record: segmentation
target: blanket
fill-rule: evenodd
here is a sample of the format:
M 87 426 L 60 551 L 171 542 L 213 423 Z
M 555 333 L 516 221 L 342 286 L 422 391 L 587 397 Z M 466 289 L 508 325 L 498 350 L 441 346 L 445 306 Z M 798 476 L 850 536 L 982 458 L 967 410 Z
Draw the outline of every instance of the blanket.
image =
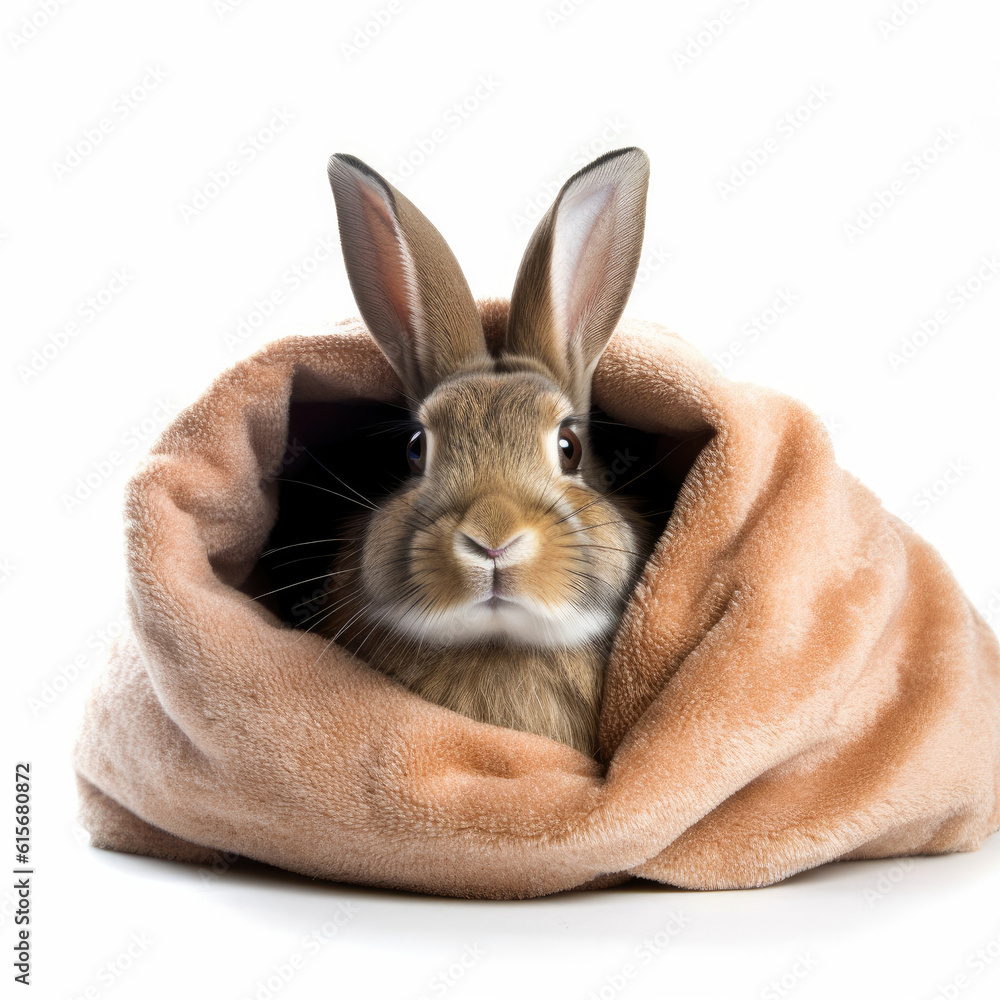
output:
M 268 594 L 278 579 L 261 555 L 292 526 L 305 541 L 337 534 L 315 508 L 295 505 L 294 470 L 302 452 L 316 453 L 305 427 L 338 428 L 349 412 L 405 404 L 397 378 L 359 320 L 344 321 L 323 334 L 278 339 L 226 371 L 171 423 L 126 487 L 127 628 L 90 691 L 73 753 L 82 822 L 95 847 L 201 863 L 231 852 L 313 877 L 461 897 L 524 898 L 580 887 L 599 888 L 639 877 L 689 889 L 760 887 L 829 861 L 974 850 L 1000 826 L 1000 654 L 996 638 L 961 591 L 939 554 L 836 463 L 824 425 L 806 406 L 778 392 L 725 378 L 696 350 L 656 323 L 621 321 L 593 376 L 594 401 L 611 419 L 652 443 L 658 469 L 646 487 L 668 512 L 625 614 L 606 669 L 596 758 L 544 737 L 481 723 L 424 700 L 311 630 Z M 507 304 L 489 299 L 478 303 L 489 342 L 502 338 Z M 319 464 L 346 477 L 348 448 L 333 443 Z

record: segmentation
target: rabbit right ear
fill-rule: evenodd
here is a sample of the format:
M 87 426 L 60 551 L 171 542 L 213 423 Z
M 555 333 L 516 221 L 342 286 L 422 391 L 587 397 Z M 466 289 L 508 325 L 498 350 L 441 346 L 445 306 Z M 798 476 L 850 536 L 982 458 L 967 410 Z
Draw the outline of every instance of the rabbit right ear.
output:
M 408 392 L 420 400 L 443 378 L 462 367 L 490 363 L 479 313 L 460 267 L 443 237 L 418 209 L 382 177 L 356 157 L 336 153 L 329 159 L 328 174 L 336 203 L 342 248 L 353 294 L 366 325 Z
M 505 351 L 542 361 L 581 411 L 589 408 L 591 378 L 598 361 L 624 309 L 636 275 L 642 245 L 649 166 L 647 154 L 634 146 L 605 153 L 571 177 L 562 187 L 551 207 L 537 226 L 522 259 L 511 298 Z

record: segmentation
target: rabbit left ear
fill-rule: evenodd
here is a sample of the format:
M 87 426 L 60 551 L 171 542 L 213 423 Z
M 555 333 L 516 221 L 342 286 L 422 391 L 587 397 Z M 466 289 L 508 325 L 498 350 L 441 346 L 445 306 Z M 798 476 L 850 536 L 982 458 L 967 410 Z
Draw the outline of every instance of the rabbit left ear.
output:
M 441 234 L 413 204 L 366 164 L 351 155 L 333 154 L 327 169 L 337 208 L 342 247 L 352 291 L 366 325 L 409 393 L 422 400 L 442 379 L 465 365 L 490 363 L 479 313 L 465 278 L 453 254 Z
M 505 352 L 526 355 L 543 362 L 581 411 L 589 408 L 591 377 L 625 307 L 638 267 L 643 236 L 649 168 L 648 156 L 639 148 L 629 147 L 604 154 L 568 180 L 532 235 L 519 269 L 511 298 Z

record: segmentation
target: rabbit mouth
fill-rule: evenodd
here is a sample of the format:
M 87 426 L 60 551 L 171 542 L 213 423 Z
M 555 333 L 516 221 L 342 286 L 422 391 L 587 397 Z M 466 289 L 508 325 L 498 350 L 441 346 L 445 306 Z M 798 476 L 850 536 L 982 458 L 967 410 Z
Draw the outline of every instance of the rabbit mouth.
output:
M 492 594 L 427 615 L 411 607 L 396 615 L 390 613 L 396 628 L 414 638 L 433 646 L 463 645 L 500 642 L 507 644 L 540 648 L 569 648 L 581 646 L 607 634 L 614 626 L 616 620 L 603 609 L 582 608 L 578 606 L 553 609 L 538 607 L 532 600 Z
M 489 608 L 500 608 L 506 605 L 513 605 L 519 603 L 511 599 L 497 593 L 493 593 L 478 603 L 482 606 Z
M 613 508 L 597 505 L 603 498 L 589 491 L 554 496 L 510 498 L 508 490 L 480 494 L 477 502 L 458 512 L 429 513 L 416 505 L 422 522 L 415 526 L 392 511 L 374 515 L 376 529 L 366 538 L 357 604 L 370 602 L 364 610 L 353 611 L 372 628 L 395 632 L 432 647 L 506 644 L 548 649 L 585 647 L 613 633 L 630 585 L 632 536 L 628 522 Z M 415 507 L 409 498 L 399 506 Z

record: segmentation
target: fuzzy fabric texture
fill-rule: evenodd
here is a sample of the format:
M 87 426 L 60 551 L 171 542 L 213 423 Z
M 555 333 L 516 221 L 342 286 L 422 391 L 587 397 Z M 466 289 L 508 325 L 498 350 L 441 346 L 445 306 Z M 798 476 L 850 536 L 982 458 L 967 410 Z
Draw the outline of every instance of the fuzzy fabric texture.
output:
M 594 400 L 618 422 L 671 438 L 706 435 L 625 615 L 606 673 L 600 728 L 602 763 L 546 738 L 475 722 L 422 699 L 321 637 L 292 627 L 242 591 L 279 515 L 273 471 L 282 466 L 291 400 L 400 399 L 398 381 L 359 321 L 347 321 L 328 334 L 280 339 L 227 371 L 167 429 L 127 488 L 128 630 L 93 686 L 74 750 L 82 821 L 96 847 L 206 863 L 229 851 L 314 877 L 464 897 L 515 898 L 618 884 L 633 876 L 699 889 L 763 886 L 831 860 L 975 850 L 1000 824 L 1000 656 L 996 638 L 960 590 L 940 556 L 836 462 L 821 421 L 802 404 L 774 391 L 724 378 L 693 348 L 654 323 L 621 322 L 594 375 Z M 488 335 L 502 328 L 505 312 L 495 304 L 482 307 Z

